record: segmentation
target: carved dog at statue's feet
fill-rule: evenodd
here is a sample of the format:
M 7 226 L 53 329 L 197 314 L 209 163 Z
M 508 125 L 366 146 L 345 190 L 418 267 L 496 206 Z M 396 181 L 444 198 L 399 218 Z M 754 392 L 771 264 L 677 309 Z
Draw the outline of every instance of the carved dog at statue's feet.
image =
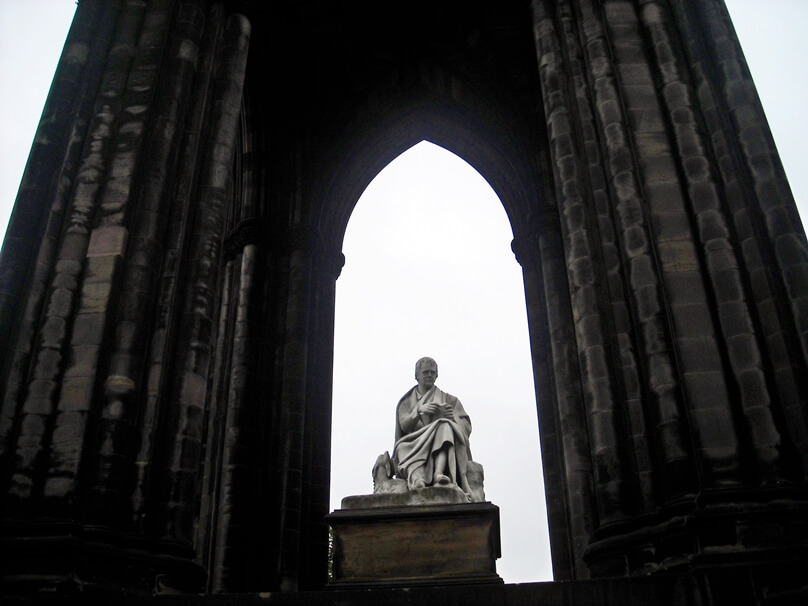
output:
M 373 494 L 385 494 L 406 493 L 408 489 L 406 480 L 393 478 L 394 473 L 393 462 L 389 454 L 386 450 L 384 453 L 378 456 L 372 470 L 374 488 Z

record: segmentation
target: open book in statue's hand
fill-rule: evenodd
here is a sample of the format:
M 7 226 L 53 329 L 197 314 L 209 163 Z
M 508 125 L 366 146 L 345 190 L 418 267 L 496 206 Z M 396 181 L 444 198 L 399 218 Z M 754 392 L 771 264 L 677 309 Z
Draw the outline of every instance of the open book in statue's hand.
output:
M 430 402 L 419 406 L 419 412 L 423 422 L 427 424 L 439 419 L 443 419 L 454 420 L 454 414 L 452 406 L 449 404 L 441 404 L 434 402 Z
M 447 404 L 435 404 L 434 412 L 430 413 L 430 422 L 440 419 L 454 420 L 454 416 L 453 411 L 451 405 Z

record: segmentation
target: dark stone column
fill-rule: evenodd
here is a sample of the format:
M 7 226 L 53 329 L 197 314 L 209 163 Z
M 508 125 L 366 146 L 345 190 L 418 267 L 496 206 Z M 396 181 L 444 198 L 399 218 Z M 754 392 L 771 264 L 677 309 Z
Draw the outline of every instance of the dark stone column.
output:
M 166 407 L 162 430 L 165 441 L 158 452 L 161 467 L 160 481 L 155 487 L 158 491 L 161 508 L 159 531 L 161 536 L 188 546 L 192 544 L 197 494 L 196 482 L 200 460 L 208 377 L 218 298 L 220 260 L 229 178 L 239 114 L 250 27 L 249 22 L 238 14 L 227 19 L 217 56 L 211 101 L 211 116 L 205 143 L 201 150 L 201 166 L 196 187 L 197 203 L 187 259 L 187 284 L 180 307 L 182 311 L 177 334 L 177 358 L 171 394 Z
M 534 28 L 576 340 L 579 351 L 578 370 L 584 388 L 600 375 L 586 354 L 595 343 L 581 301 L 597 296 L 603 344 L 621 358 L 609 373 L 616 381 L 608 407 L 585 397 L 586 410 L 616 410 L 611 430 L 627 452 L 618 464 L 627 499 L 623 517 L 612 524 L 603 514 L 610 487 L 597 479 L 603 439 L 590 413 L 587 418 L 597 515 L 584 538 L 584 560 L 594 576 L 695 569 L 694 588 L 728 597 L 752 590 L 751 583 L 773 588 L 787 586 L 767 559 L 804 558 L 804 527 L 788 514 L 808 507 L 801 471 L 805 461 L 804 368 L 800 274 L 808 256 L 803 232 L 795 227 L 796 212 L 724 7 L 712 0 L 693 2 L 578 0 L 574 2 L 532 2 Z M 587 246 L 587 264 L 606 285 L 587 291 L 576 262 L 589 241 L 600 242 L 600 250 Z M 786 546 L 763 529 L 776 527 L 796 538 Z M 730 572 L 718 573 L 716 566 L 732 567 L 739 585 L 730 592 Z M 547 286 L 547 301 L 557 295 L 561 282 Z M 569 509 L 577 497 L 568 487 Z M 799 564 L 789 574 L 801 575 Z M 784 501 L 769 499 L 776 492 Z
M 226 14 L 221 6 L 209 12 L 207 0 L 160 0 L 122 3 L 82 1 L 56 79 L 57 109 L 46 111 L 40 133 L 50 149 L 43 151 L 58 182 L 42 181 L 21 197 L 28 212 L 17 213 L 2 261 L 10 295 L 20 290 L 19 274 L 36 262 L 40 268 L 24 294 L 5 299 L 5 311 L 18 319 L 19 331 L 3 334 L 2 352 L 9 352 L 3 370 L 3 552 L 20 554 L 13 566 L 3 569 L 3 581 L 12 593 L 29 587 L 138 593 L 175 589 L 202 590 L 205 571 L 194 562 L 200 452 L 211 346 L 219 295 L 219 258 L 246 59 L 249 25 L 243 17 Z M 22 236 L 31 241 L 23 247 L 14 240 Z
M 35 299 L 42 295 L 43 314 L 23 320 L 26 331 L 18 335 L 19 342 L 30 334 L 32 348 L 30 356 L 18 356 L 11 370 L 5 403 L 9 408 L 18 397 L 22 403 L 15 416 L 15 434 L 6 444 L 16 446 L 9 478 L 9 496 L 17 494 L 20 501 L 29 501 L 42 489 L 42 457 L 46 457 L 58 401 L 68 399 L 77 418 L 85 417 L 90 405 L 89 394 L 83 394 L 78 380 L 69 380 L 62 384 L 62 375 L 70 351 L 71 328 L 79 340 L 86 333 L 76 312 L 82 307 L 86 310 L 98 302 L 92 298 L 81 300 L 82 281 L 93 285 L 104 281 L 92 270 L 98 261 L 91 261 L 90 240 L 105 172 L 114 143 L 114 121 L 122 109 L 125 86 L 143 19 L 144 7 L 127 7 L 119 13 L 114 40 L 116 52 L 112 53 L 96 86 L 102 99 L 94 99 L 94 106 L 85 107 L 92 117 L 84 134 L 94 145 L 85 147 L 78 167 L 78 179 L 71 191 L 66 211 L 54 215 L 52 221 L 59 224 L 54 257 L 47 259 L 51 242 L 45 238 L 40 253 L 43 262 L 50 261 L 47 290 L 32 289 L 29 295 L 29 312 L 40 306 Z M 73 447 L 81 448 L 83 432 L 81 420 L 70 437 Z M 86 372 L 93 374 L 95 365 L 91 358 L 85 367 Z M 103 318 L 95 333 L 104 334 Z M 94 250 L 99 250 L 102 245 L 97 235 Z M 84 278 L 85 256 L 88 276 Z M 55 438 L 60 441 L 59 431 L 56 427 Z M 23 340 L 17 352 L 26 346 Z M 80 326 L 72 328 L 77 320 Z
M 187 285 L 186 254 L 192 236 L 192 221 L 196 211 L 191 197 L 196 195 L 200 165 L 199 156 L 205 144 L 210 115 L 209 98 L 217 52 L 220 44 L 225 18 L 222 8 L 214 6 L 205 16 L 203 36 L 200 43 L 198 65 L 189 102 L 174 190 L 166 219 L 168 223 L 163 241 L 157 290 L 151 316 L 149 346 L 144 372 L 145 380 L 142 409 L 136 435 L 135 476 L 132 494 L 133 523 L 140 533 L 152 524 L 158 496 L 152 488 L 155 479 L 156 463 L 155 457 L 162 435 L 162 413 L 172 385 L 173 359 L 177 350 L 177 335 L 180 319 L 177 303 Z
M 42 306 L 48 279 L 59 245 L 59 235 L 67 208 L 69 191 L 72 187 L 96 93 L 105 72 L 105 65 L 120 9 L 120 1 L 105 2 L 85 2 L 77 8 L 38 128 L 0 255 L 0 326 L 15 329 L 17 348 L 4 348 L 0 354 L 7 393 L 19 388 L 19 367 L 30 354 L 30 342 L 33 338 L 32 318 L 38 316 Z M 5 419 L 14 415 L 3 408 L 3 429 L 7 427 Z M 10 374 L 6 365 L 12 357 L 16 360 Z M 0 443 L 7 444 L 7 439 L 0 439 Z
M 331 407 L 335 282 L 344 261 L 340 252 L 327 248 L 316 231 L 303 225 L 290 228 L 285 235 L 288 265 L 285 273 L 288 282 L 285 288 L 283 341 L 279 366 L 281 370 L 277 420 L 278 426 L 272 431 L 276 441 L 277 467 L 273 484 L 275 493 L 273 497 L 279 522 L 278 583 L 282 590 L 291 591 L 324 586 L 325 580 L 328 532 L 324 519 L 329 510 L 330 444 Z
M 530 342 L 536 380 L 538 414 L 554 576 L 560 580 L 588 578 L 588 569 L 583 560 L 583 553 L 596 526 L 594 486 L 589 440 L 586 424 L 575 340 L 572 330 L 572 312 L 566 285 L 563 254 L 556 217 L 547 210 L 545 223 L 534 233 L 519 234 L 511 245 L 523 270 L 530 334 Z
M 727 348 L 728 370 L 736 387 L 742 410 L 743 424 L 755 461 L 755 472 L 764 483 L 776 483 L 784 479 L 785 470 L 781 455 L 783 446 L 767 387 L 768 377 L 763 365 L 764 357 L 753 320 L 749 288 L 742 272 L 743 260 L 731 222 L 728 204 L 722 203 L 722 192 L 716 163 L 703 129 L 697 108 L 697 97 L 688 75 L 682 49 L 676 38 L 676 28 L 666 3 L 648 2 L 639 13 L 646 36 L 652 43 L 652 67 L 660 84 L 665 109 L 670 116 L 677 116 L 668 126 L 673 135 L 671 155 L 678 160 L 689 208 L 694 220 L 710 289 L 718 310 L 718 325 Z M 698 377 L 701 383 L 711 381 L 708 374 Z
M 538 2 L 532 5 L 535 25 L 534 33 L 542 83 L 551 159 L 553 165 L 560 223 L 571 307 L 569 317 L 562 320 L 566 325 L 573 318 L 578 367 L 575 372 L 579 375 L 582 387 L 584 417 L 578 427 L 564 432 L 566 438 L 571 441 L 575 435 L 580 447 L 587 446 L 585 456 L 591 460 L 592 478 L 595 484 L 593 495 L 597 504 L 596 524 L 606 524 L 617 521 L 628 514 L 625 472 L 630 470 L 625 458 L 625 434 L 614 381 L 618 373 L 609 349 L 607 316 L 601 306 L 606 301 L 597 285 L 597 276 L 602 273 L 596 225 L 593 214 L 589 175 L 577 137 L 576 102 L 571 95 L 562 58 L 562 48 L 553 18 L 554 8 Z M 556 281 L 544 287 L 559 297 L 564 282 Z M 577 490 L 569 496 L 570 504 L 581 499 L 581 493 Z M 559 408 L 567 412 L 568 408 L 559 402 Z M 580 470 L 581 465 L 572 465 L 573 469 Z
M 288 250 L 288 283 L 285 309 L 284 338 L 281 363 L 279 428 L 275 436 L 281 440 L 278 444 L 279 454 L 276 485 L 280 526 L 280 589 L 289 591 L 298 589 L 300 569 L 300 534 L 303 503 L 302 499 L 303 487 L 307 384 L 307 358 L 309 350 L 309 317 L 312 303 L 311 282 L 313 252 L 317 237 L 310 228 L 299 226 L 291 229 L 286 233 Z
M 749 301 L 736 301 L 722 307 L 722 323 L 753 327 L 759 352 L 739 356 L 750 346 L 745 338 L 735 347 L 735 358 L 748 360 L 747 371 L 738 373 L 739 389 L 745 404 L 747 423 L 756 443 L 758 474 L 775 484 L 781 475 L 799 475 L 808 463 L 805 405 L 807 384 L 800 333 L 791 312 L 791 294 L 777 275 L 782 271 L 772 244 L 782 235 L 794 243 L 804 238 L 797 211 L 737 40 L 731 30 L 725 8 L 707 2 L 685 6 L 682 2 L 672 2 L 671 15 L 682 38 L 682 61 L 687 63 L 693 88 L 692 104 L 699 109 L 697 122 L 709 137 L 709 150 L 713 156 L 713 178 L 722 193 L 730 232 L 733 236 L 743 292 Z M 799 255 L 792 261 L 798 261 L 793 276 L 801 273 Z M 701 21 L 706 23 L 708 35 L 702 36 Z M 762 177 L 768 182 L 766 186 L 754 184 Z M 750 152 L 763 161 L 760 165 L 749 156 Z M 763 381 L 754 365 L 765 372 Z M 748 170 L 750 163 L 755 164 L 755 171 Z M 771 414 L 776 427 L 766 418 Z M 793 442 L 796 451 L 790 449 L 788 442 Z M 777 422 L 781 413 L 786 422 Z M 763 417 L 759 425 L 756 417 Z
M 650 440 L 647 434 L 648 412 L 643 405 L 643 391 L 636 336 L 637 324 L 633 317 L 629 286 L 623 274 L 619 220 L 612 217 L 613 202 L 606 153 L 601 151 L 598 125 L 592 103 L 592 93 L 589 83 L 586 64 L 578 34 L 574 4 L 566 1 L 559 5 L 559 15 L 564 27 L 564 44 L 567 50 L 569 64 L 569 84 L 575 96 L 575 109 L 581 140 L 580 145 L 587 170 L 591 200 L 592 230 L 599 243 L 600 260 L 597 274 L 602 298 L 608 296 L 610 313 L 604 314 L 604 319 L 613 335 L 610 351 L 615 355 L 617 395 L 622 401 L 624 431 L 628 433 L 627 458 L 633 468 L 635 484 L 628 491 L 635 501 L 630 507 L 634 513 L 647 510 L 654 505 L 654 471 Z
M 301 590 L 321 589 L 327 583 L 329 529 L 324 517 L 330 510 L 331 439 L 332 411 L 333 351 L 335 312 L 336 283 L 346 259 L 340 250 L 324 243 L 315 252 L 313 268 L 311 329 L 307 379 L 306 444 L 304 451 L 304 470 L 301 545 L 301 576 L 298 584 Z
M 266 435 L 260 423 L 261 415 L 257 409 L 261 402 L 256 389 L 258 314 L 260 307 L 258 284 L 259 246 L 250 242 L 226 267 L 215 358 L 217 363 L 210 400 L 206 441 L 207 453 L 202 491 L 202 510 L 199 517 L 200 528 L 198 541 L 200 554 L 209 572 L 208 588 L 213 592 L 233 591 L 255 586 L 253 566 L 244 563 L 240 551 L 248 543 L 255 526 L 255 486 L 261 482 L 260 463 L 256 460 L 260 449 L 257 443 Z

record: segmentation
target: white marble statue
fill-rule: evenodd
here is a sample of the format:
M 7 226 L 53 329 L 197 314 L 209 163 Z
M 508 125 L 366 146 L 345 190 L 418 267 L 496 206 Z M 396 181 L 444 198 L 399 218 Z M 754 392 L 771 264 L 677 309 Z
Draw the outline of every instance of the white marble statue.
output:
M 470 418 L 457 398 L 439 389 L 435 384 L 438 374 L 437 363 L 431 358 L 425 357 L 416 362 L 415 377 L 417 384 L 401 397 L 396 408 L 396 439 L 392 456 L 385 453 L 379 456 L 373 470 L 374 494 L 389 493 L 398 493 L 435 486 L 457 487 L 465 494 L 468 501 L 480 502 L 485 500 L 482 484 L 483 476 L 482 466 L 472 460 L 469 439 L 472 427 Z

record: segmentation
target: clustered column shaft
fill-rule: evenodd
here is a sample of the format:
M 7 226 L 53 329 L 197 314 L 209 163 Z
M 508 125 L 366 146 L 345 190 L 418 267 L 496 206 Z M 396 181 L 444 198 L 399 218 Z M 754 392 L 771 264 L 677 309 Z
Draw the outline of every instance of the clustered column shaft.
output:
M 757 486 L 784 486 L 800 477 L 794 473 L 806 460 L 789 446 L 805 444 L 805 418 L 799 407 L 804 387 L 798 373 L 802 334 L 801 277 L 808 255 L 804 235 L 793 226 L 796 212 L 749 79 L 718 2 L 591 0 L 552 2 L 536 0 L 531 5 L 558 210 L 581 383 L 576 424 L 563 424 L 574 400 L 563 394 L 573 373 L 553 376 L 561 453 L 578 457 L 587 446 L 593 494 L 579 490 L 582 464 L 567 470 L 568 520 L 575 521 L 576 501 L 583 510 L 598 503 L 593 532 L 571 523 L 572 537 L 587 536 L 570 546 L 572 563 L 585 561 L 596 574 L 625 574 L 633 563 L 611 559 L 619 544 L 620 522 L 644 512 L 663 520 L 662 512 L 728 488 L 745 491 L 754 502 Z M 653 524 L 628 523 L 638 542 L 631 549 L 653 551 Z M 616 383 L 596 397 L 590 387 L 602 376 L 614 377 Z M 594 351 L 620 352 L 598 364 Z M 560 368 L 565 355 L 554 349 L 551 364 Z M 700 22 L 708 24 L 708 37 L 697 31 Z M 547 322 L 556 314 L 547 300 Z M 781 301 L 791 301 L 790 313 Z
M 12 348 L 4 360 L 2 483 L 7 494 L 5 511 L 20 525 L 46 514 L 56 534 L 60 524 L 79 524 L 79 536 L 127 533 L 136 542 L 156 536 L 173 546 L 163 556 L 166 569 L 184 570 L 181 584 L 198 584 L 199 572 L 193 563 L 195 523 L 213 319 L 218 312 L 219 266 L 250 31 L 247 19 L 203 0 L 133 0 L 126 2 L 82 2 L 75 18 L 39 137 L 48 139 L 41 152 L 51 163 L 61 155 L 46 147 L 62 146 L 59 179 L 40 179 L 36 185 L 24 186 L 20 204 L 43 208 L 38 199 L 53 199 L 47 219 L 16 212 L 3 258 L 4 327 L 21 317 Z M 37 221 L 46 231 L 39 250 L 15 243 L 38 228 Z M 25 299 L 13 295 L 28 267 L 38 267 Z M 125 559 L 128 545 L 124 540 L 113 557 Z

